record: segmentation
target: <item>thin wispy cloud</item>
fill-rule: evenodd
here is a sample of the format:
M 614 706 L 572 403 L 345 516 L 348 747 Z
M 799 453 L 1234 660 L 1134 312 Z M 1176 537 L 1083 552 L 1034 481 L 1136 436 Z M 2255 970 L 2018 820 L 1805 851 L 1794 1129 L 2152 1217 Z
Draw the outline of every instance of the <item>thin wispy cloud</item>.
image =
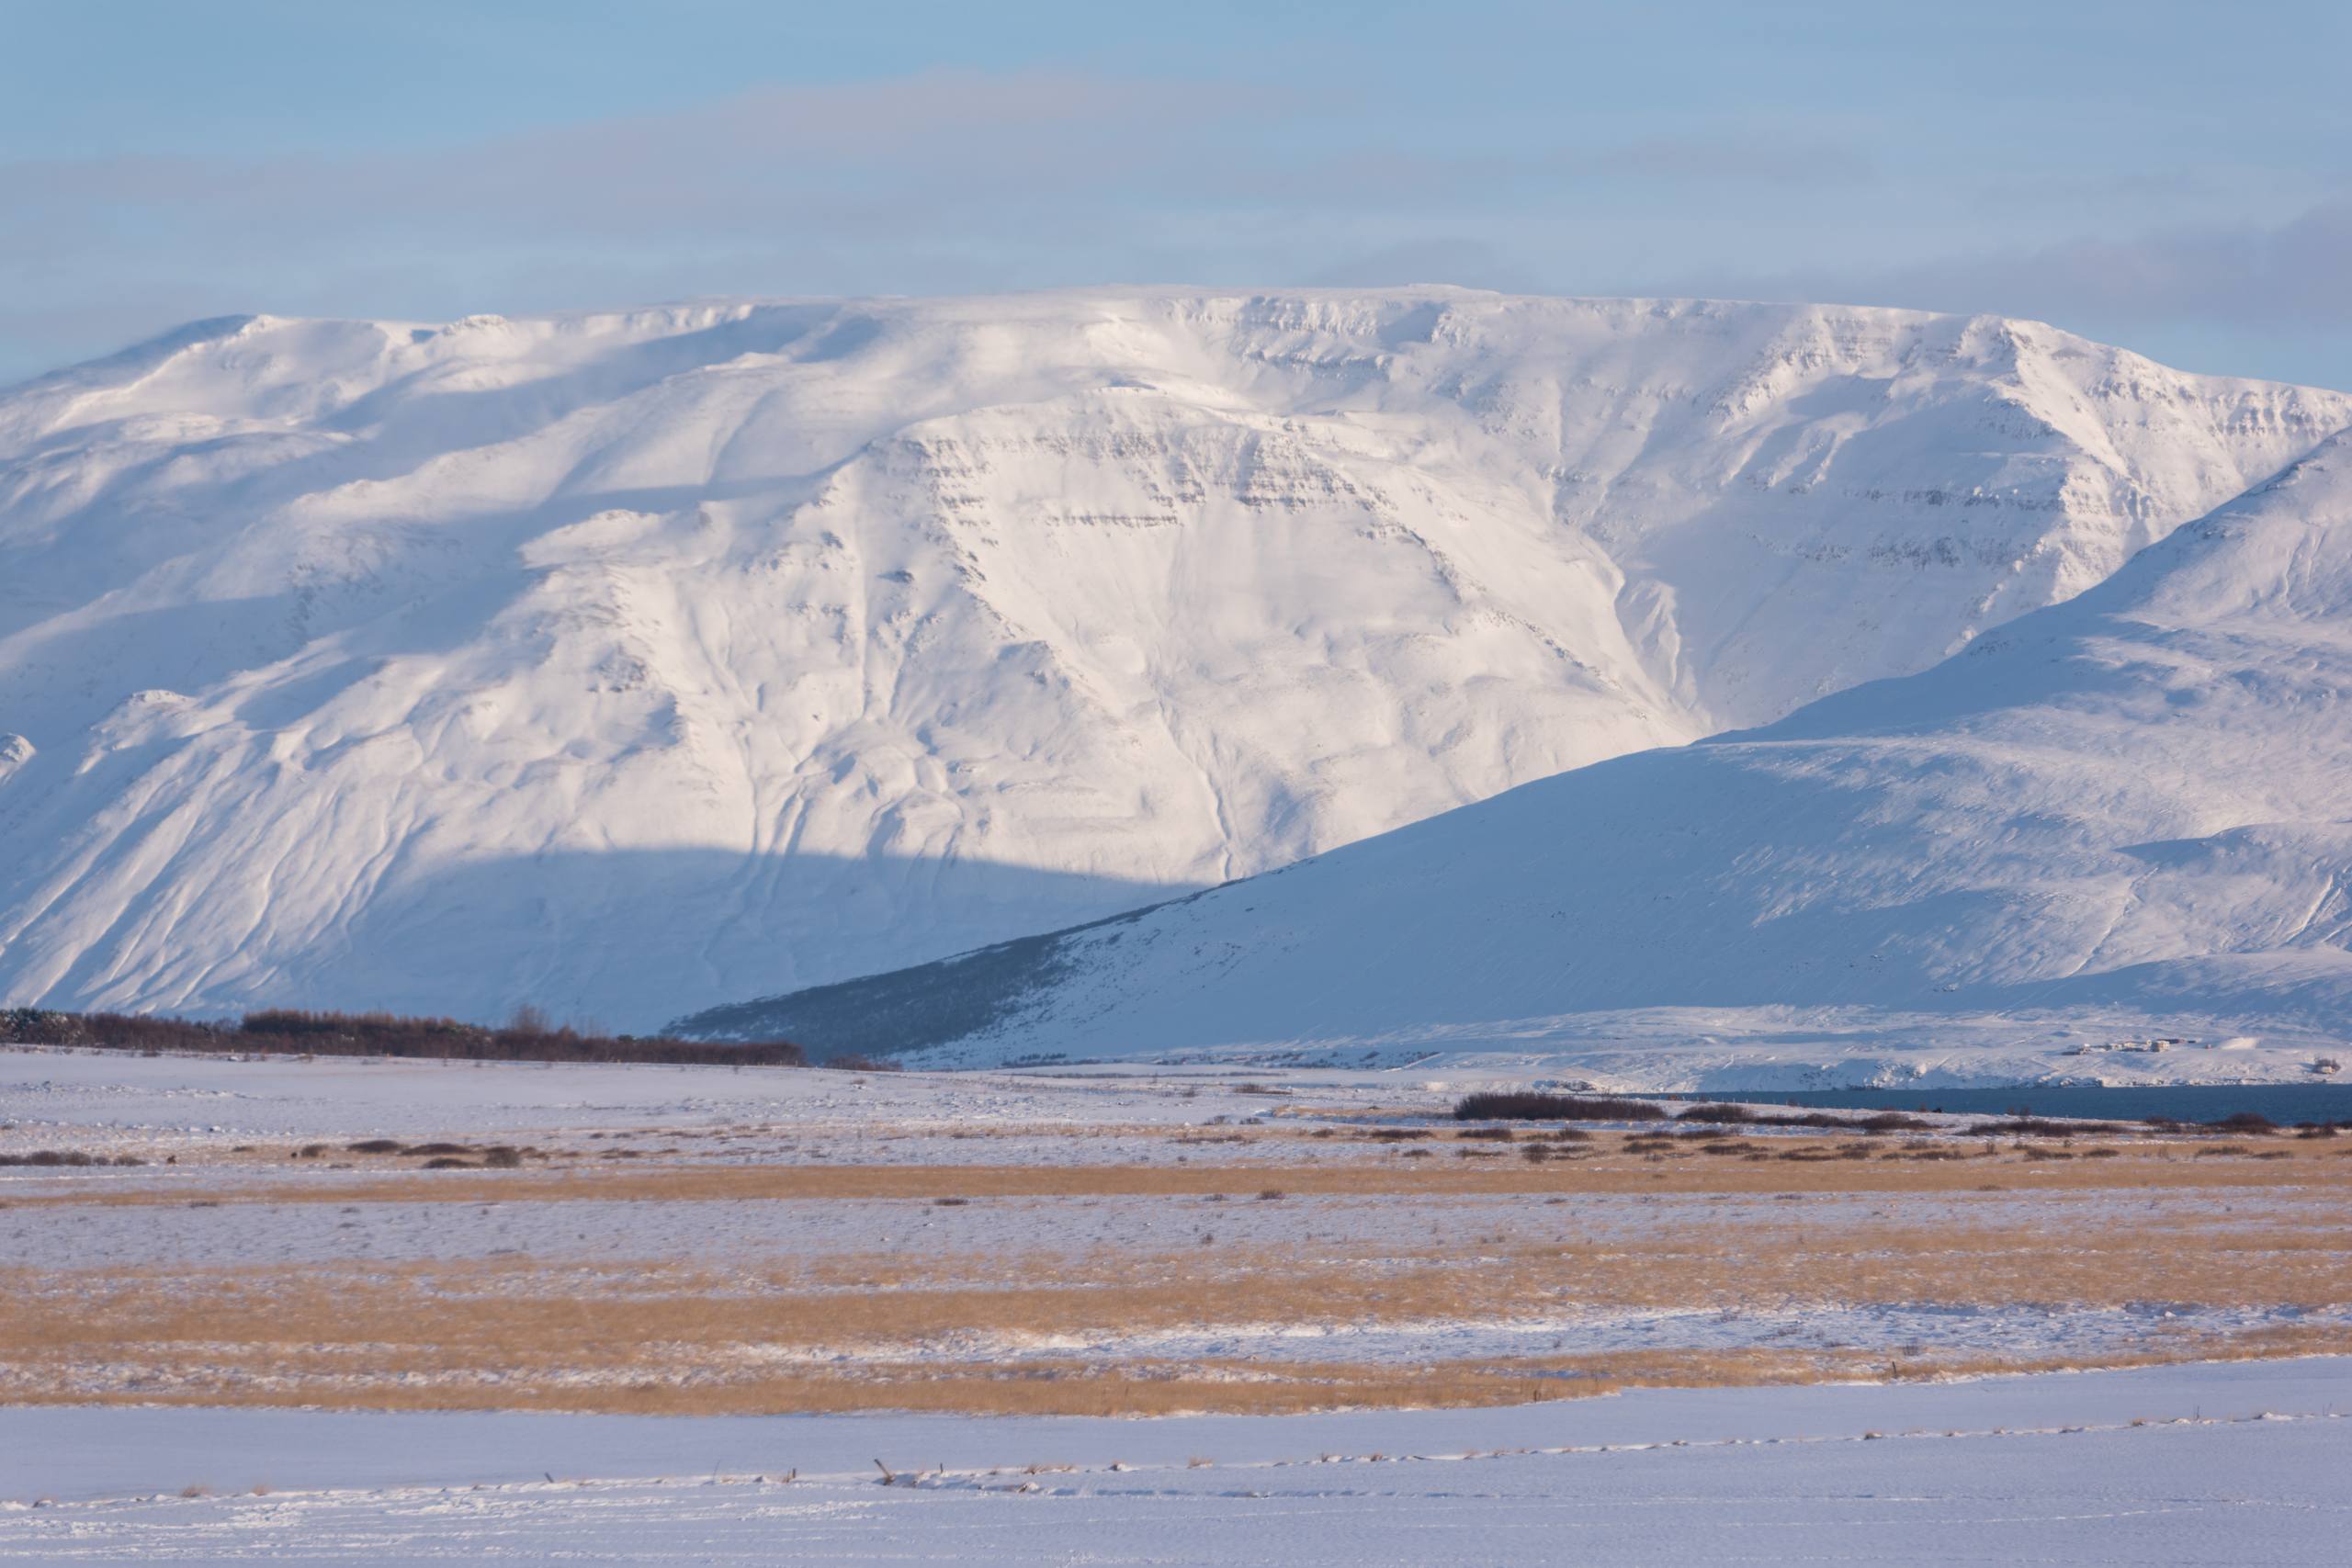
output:
M 2319 202 L 2284 221 L 2184 224 L 2130 233 L 2085 234 L 2030 247 L 1978 246 L 1893 267 L 1817 267 L 1770 274 L 1722 270 L 1677 276 L 1673 291 L 1776 299 L 1897 305 L 2042 319 L 2142 349 L 2154 357 L 2196 357 L 2232 339 L 2271 345 L 2267 365 L 2218 367 L 2333 385 L 2352 378 L 2352 197 Z
M 1958 30 L 1867 7 L 1825 36 L 1724 4 L 1687 17 L 1561 13 L 1509 0 L 1467 0 L 1443 29 L 1374 6 L 1337 32 L 1299 10 L 1213 6 L 1213 32 L 1104 13 L 1089 28 L 932 7 L 918 28 L 850 12 L 816 29 L 720 2 L 730 27 L 698 40 L 628 18 L 548 41 L 581 77 L 515 78 L 487 55 L 390 53 L 458 24 L 447 11 L 371 28 L 321 11 L 276 74 L 288 92 L 223 111 L 203 73 L 288 36 L 181 29 L 186 69 L 59 12 L 48 28 L 130 69 L 105 112 L 19 62 L 0 107 L 0 380 L 97 353 L 187 318 L 238 311 L 441 318 L 711 295 L 972 292 L 1114 281 L 1241 286 L 1437 281 L 1550 292 L 1796 296 L 2039 315 L 2212 368 L 2352 382 L 2344 208 L 2352 191 L 2352 141 L 2323 60 L 2345 19 L 2326 7 L 2166 33 L 2054 24 L 2044 6 L 1989 0 Z M 520 46 L 516 23 L 466 11 L 461 30 Z M 2230 107 L 2259 84 L 2260 117 Z
M 1984 254 L 1898 270 L 1887 276 L 1883 287 L 1898 292 L 1958 299 L 2039 299 L 2057 312 L 2096 310 L 2123 318 L 2159 319 L 2175 315 L 2262 325 L 2352 326 L 2352 197 L 2315 206 L 2282 224 L 2188 225 L 2125 237 L 2088 236 L 2028 250 Z

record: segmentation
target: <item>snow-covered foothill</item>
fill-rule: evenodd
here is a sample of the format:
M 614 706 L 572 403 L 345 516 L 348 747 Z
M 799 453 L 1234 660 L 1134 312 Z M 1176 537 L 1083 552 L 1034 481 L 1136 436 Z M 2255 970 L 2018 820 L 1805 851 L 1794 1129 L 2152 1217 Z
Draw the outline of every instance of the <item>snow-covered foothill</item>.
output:
M 698 1021 L 724 1030 L 752 1020 L 826 1044 L 860 1044 L 861 1022 L 951 1062 L 1021 1054 L 1160 1056 L 1233 1050 L 1338 1057 L 1366 1049 L 1453 1051 L 1671 1088 L 1693 1080 L 1796 1083 L 1836 1064 L 1846 1082 L 2304 1078 L 2338 1055 L 2352 997 L 2352 434 L 2345 434 L 2274 479 L 2145 550 L 2098 589 L 2001 626 L 1932 670 L 1836 694 L 1769 727 L 1582 768 L 1272 874 L 1087 927 Z

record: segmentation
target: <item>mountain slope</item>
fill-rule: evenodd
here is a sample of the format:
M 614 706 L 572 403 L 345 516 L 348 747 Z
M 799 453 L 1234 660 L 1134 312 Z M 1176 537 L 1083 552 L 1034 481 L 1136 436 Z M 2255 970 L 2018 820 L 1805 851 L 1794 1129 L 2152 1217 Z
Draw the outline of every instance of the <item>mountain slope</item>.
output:
M 634 1028 L 685 1009 L 904 964 L 1271 868 L 1576 765 L 1775 718 L 1824 692 L 1928 666 L 1984 629 L 2097 583 L 2138 548 L 2291 462 L 2352 416 L 2343 395 L 2182 375 L 2031 323 L 1838 308 L 1537 299 L 1419 289 L 1367 295 L 1098 292 L 983 300 L 745 303 L 438 326 L 243 318 L 213 322 L 0 395 L 0 997 L 77 1006 L 226 1008 L 264 1001 L 500 1014 L 523 1000 Z
M 1272 874 L 1080 930 L 775 1002 L 760 1016 L 820 1043 L 934 1045 L 956 1056 L 1406 1046 L 1541 1055 L 1649 1082 L 1807 1076 L 1828 1057 L 1860 1051 L 1883 1081 L 2138 1066 L 2179 1077 L 2305 1072 L 2352 1010 L 2352 431 L 2269 483 L 2169 536 L 2088 594 L 2013 622 L 1932 671 L 1840 693 L 1760 730 L 1601 762 Z M 2106 1046 L 2151 1023 L 2237 1048 L 2054 1060 L 2068 1045 Z M 1626 1042 L 1679 1038 L 1682 1050 L 1627 1051 Z M 721 1010 L 694 1022 L 720 1032 L 741 1018 Z

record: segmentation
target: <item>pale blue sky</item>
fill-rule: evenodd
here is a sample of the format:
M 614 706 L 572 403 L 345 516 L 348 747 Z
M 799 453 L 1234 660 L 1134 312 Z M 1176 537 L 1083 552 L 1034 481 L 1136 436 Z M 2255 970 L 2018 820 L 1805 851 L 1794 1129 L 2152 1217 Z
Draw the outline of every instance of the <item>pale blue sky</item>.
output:
M 1439 281 L 1574 293 L 1702 293 L 1997 310 L 2044 318 L 2189 367 L 2352 386 L 2352 6 L 2076 4 L 1568 5 L 1019 4 L 526 3 L 0 0 L 0 380 L 100 353 L 187 318 L 242 310 L 441 318 L 731 293 L 954 292 L 1114 281 L 1254 286 Z

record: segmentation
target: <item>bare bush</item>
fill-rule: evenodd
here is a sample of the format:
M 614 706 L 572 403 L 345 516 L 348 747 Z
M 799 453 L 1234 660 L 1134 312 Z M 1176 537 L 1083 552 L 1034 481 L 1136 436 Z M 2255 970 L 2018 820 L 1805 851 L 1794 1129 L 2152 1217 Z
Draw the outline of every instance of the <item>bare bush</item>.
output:
M 1608 1097 L 1589 1097 L 1532 1091 L 1490 1091 L 1470 1094 L 1457 1103 L 1453 1115 L 1459 1121 L 1506 1120 L 1550 1120 L 1607 1122 L 1666 1120 L 1668 1113 L 1657 1105 L 1645 1101 Z
M 2021 1114 L 2007 1119 L 1973 1124 L 1964 1130 L 1967 1136 L 2062 1136 L 2121 1134 L 2132 1130 L 2119 1123 L 2086 1122 L 2060 1122 Z
M 145 1162 L 136 1156 L 109 1156 L 75 1150 L 38 1150 L 23 1155 L 0 1155 L 0 1167 L 63 1167 L 79 1168 L 142 1166 Z
M 1871 1133 L 1925 1130 L 1933 1125 L 1919 1118 L 1897 1111 L 1878 1112 L 1860 1117 L 1844 1116 L 1826 1111 L 1770 1112 L 1742 1104 L 1707 1102 L 1679 1112 L 1678 1121 L 1716 1125 L 1747 1125 L 1768 1127 L 1796 1127 Z

